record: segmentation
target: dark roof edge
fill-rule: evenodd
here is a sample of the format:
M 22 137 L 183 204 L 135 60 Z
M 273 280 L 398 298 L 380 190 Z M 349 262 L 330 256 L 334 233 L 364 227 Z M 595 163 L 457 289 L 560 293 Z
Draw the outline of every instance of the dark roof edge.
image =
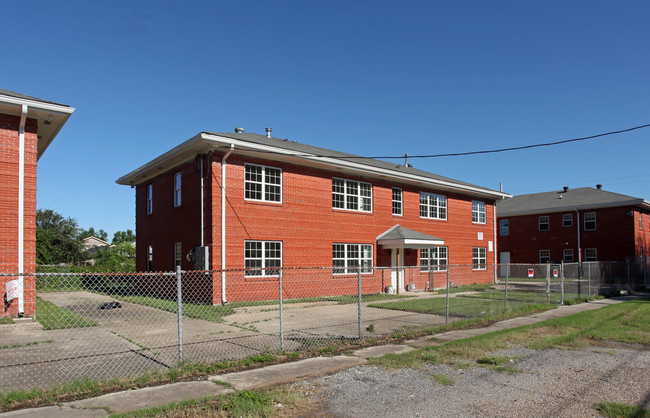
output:
M 650 210 L 650 202 L 643 199 L 634 198 L 629 200 L 612 202 L 598 203 L 594 203 L 579 205 L 572 205 L 560 207 L 546 208 L 539 208 L 523 210 L 517 210 L 509 211 L 497 210 L 497 215 L 499 218 L 513 216 L 518 216 L 551 213 L 565 212 L 569 211 L 582 210 L 617 207 L 628 206 L 639 206 Z

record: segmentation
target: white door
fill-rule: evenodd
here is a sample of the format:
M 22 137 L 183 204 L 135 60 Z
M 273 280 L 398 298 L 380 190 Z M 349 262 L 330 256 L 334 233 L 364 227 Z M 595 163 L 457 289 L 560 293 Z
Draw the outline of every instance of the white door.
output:
M 500 278 L 504 278 L 506 277 L 510 262 L 510 252 L 500 252 L 499 255 L 499 261 L 500 265 L 499 270 L 499 276 Z
M 398 268 L 403 266 L 402 258 L 403 254 L 403 249 L 396 248 L 391 251 L 391 285 L 397 290 L 404 290 L 404 272 L 403 268 Z

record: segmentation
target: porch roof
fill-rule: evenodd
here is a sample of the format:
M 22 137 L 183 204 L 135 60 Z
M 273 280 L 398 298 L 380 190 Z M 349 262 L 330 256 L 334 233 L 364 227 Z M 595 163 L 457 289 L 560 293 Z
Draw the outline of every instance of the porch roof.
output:
M 427 248 L 444 245 L 444 240 L 440 238 L 417 231 L 396 224 L 396 225 L 391 228 L 377 237 L 378 244 L 385 248 Z

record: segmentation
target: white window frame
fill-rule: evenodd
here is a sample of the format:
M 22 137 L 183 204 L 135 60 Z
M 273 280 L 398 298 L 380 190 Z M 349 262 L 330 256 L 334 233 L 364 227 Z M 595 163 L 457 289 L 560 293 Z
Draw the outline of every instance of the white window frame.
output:
M 569 213 L 570 214 L 563 214 L 562 221 L 562 226 L 565 227 L 572 227 L 573 225 L 573 214 Z
M 371 183 L 357 181 L 340 178 L 332 178 L 332 208 L 336 209 L 353 211 L 371 213 L 373 205 L 373 187 Z
M 538 219 L 538 230 L 541 231 L 549 231 L 550 229 L 550 220 L 549 216 L 539 216 Z M 546 225 L 546 228 L 544 229 L 543 230 L 542 225 Z M 545 219 L 545 222 L 542 221 Z
M 447 200 L 446 196 L 425 192 L 420 192 L 420 218 L 433 219 L 447 220 Z
M 585 248 L 585 260 L 586 262 L 591 261 L 597 261 L 597 249 L 595 248 Z M 593 253 L 591 254 L 587 255 L 589 254 L 587 253 Z
M 282 241 L 245 240 L 245 244 L 244 253 L 245 277 L 279 277 L 279 271 L 282 267 L 283 259 L 283 254 Z
M 472 247 L 472 258 L 473 270 L 487 270 L 487 252 L 486 247 Z
M 503 220 L 499 220 L 499 235 L 502 236 L 508 236 L 509 234 L 509 219 L 501 219 Z
M 182 202 L 182 172 L 178 172 L 174 174 L 174 207 L 180 207 Z
M 147 208 L 146 208 L 148 216 L 149 215 L 153 213 L 153 184 L 148 184 L 146 187 L 147 200 L 146 201 Z
M 342 243 L 333 243 L 332 247 L 333 275 L 356 274 L 360 266 L 361 268 L 361 274 L 368 274 L 372 273 L 373 261 L 373 244 Z
M 486 206 L 485 202 L 473 200 L 472 203 L 472 223 L 485 224 L 486 222 Z
M 435 247 L 420 249 L 420 267 L 421 271 L 446 271 L 448 264 L 448 247 L 444 246 L 437 246 Z
M 563 252 L 563 258 L 564 262 L 573 262 L 574 260 L 574 254 L 573 249 L 564 249 Z
M 182 264 L 182 243 L 180 242 L 175 242 L 174 245 L 174 266 L 181 266 Z
M 152 245 L 148 245 L 147 247 L 146 260 L 146 269 L 149 273 L 153 271 L 153 249 Z
M 596 218 L 596 212 L 585 212 L 583 215 L 583 227 L 585 231 L 593 231 L 597 229 Z M 588 222 L 589 224 L 593 223 L 593 228 L 587 228 Z M 593 217 L 593 219 L 588 219 L 587 220 L 589 214 L 589 218 Z
M 276 203 L 282 203 L 283 189 L 283 172 L 281 168 L 255 164 L 246 163 L 244 177 L 245 181 L 244 190 L 245 200 L 254 201 Z M 259 173 L 250 171 L 253 169 L 260 169 Z M 259 179 L 253 179 L 252 176 L 259 176 Z M 259 195 L 258 198 L 252 194 Z M 277 178 L 277 182 L 272 181 Z
M 550 251 L 549 249 L 545 249 L 543 250 L 539 250 L 539 263 L 542 264 L 546 264 L 550 263 Z M 542 261 L 545 259 L 547 261 Z
M 396 216 L 403 216 L 403 192 L 401 188 L 393 187 L 392 190 L 392 214 Z

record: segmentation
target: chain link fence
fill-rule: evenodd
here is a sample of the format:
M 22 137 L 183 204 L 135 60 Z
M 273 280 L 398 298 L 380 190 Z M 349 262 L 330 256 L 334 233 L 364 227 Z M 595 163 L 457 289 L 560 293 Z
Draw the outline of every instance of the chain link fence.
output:
M 316 351 L 348 342 L 401 334 L 406 330 L 435 326 L 459 320 L 487 316 L 518 309 L 531 304 L 560 304 L 569 299 L 588 296 L 630 285 L 637 281 L 619 280 L 618 275 L 634 269 L 602 263 L 582 263 L 582 269 L 575 265 L 460 265 L 436 266 L 436 271 L 418 267 L 389 268 L 377 267 L 345 268 L 284 268 L 216 271 L 188 271 L 141 273 L 36 273 L 24 277 L 26 284 L 35 280 L 36 302 L 34 321 L 1 326 L 0 369 L 3 374 L 0 384 L 2 390 L 38 387 L 85 378 L 101 379 L 137 375 L 147 371 L 170 369 L 182 363 L 209 363 L 239 359 L 262 353 Z M 496 278 L 488 283 L 474 283 L 476 270 L 483 270 Z

